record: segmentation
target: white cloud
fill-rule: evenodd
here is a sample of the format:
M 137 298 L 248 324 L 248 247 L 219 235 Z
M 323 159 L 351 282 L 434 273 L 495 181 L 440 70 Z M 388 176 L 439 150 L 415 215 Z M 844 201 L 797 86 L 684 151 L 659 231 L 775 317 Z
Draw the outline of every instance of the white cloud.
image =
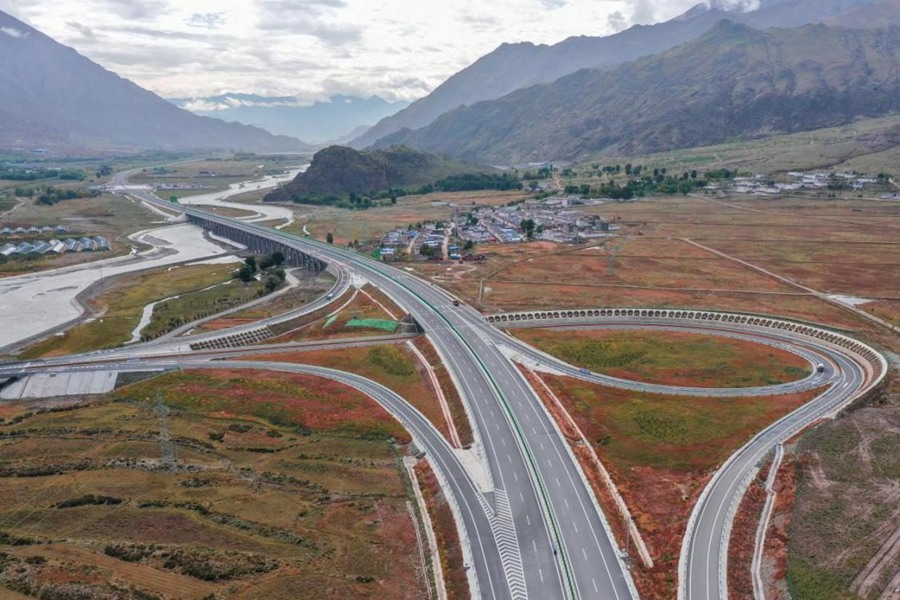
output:
M 0 32 L 1 32 L 11 37 L 16 38 L 22 38 L 27 36 L 27 33 L 21 30 L 11 27 L 0 27 Z
M 411 100 L 426 94 L 448 77 L 505 42 L 555 43 L 574 35 L 608 35 L 638 22 L 653 22 L 676 16 L 701 0 L 453 0 L 253 0 L 0 0 L 0 9 L 7 6 L 34 27 L 127 78 L 166 97 L 197 98 L 232 92 L 249 92 L 269 96 L 295 96 L 301 104 L 323 99 L 338 93 Z M 709 0 L 744 6 L 756 0 Z

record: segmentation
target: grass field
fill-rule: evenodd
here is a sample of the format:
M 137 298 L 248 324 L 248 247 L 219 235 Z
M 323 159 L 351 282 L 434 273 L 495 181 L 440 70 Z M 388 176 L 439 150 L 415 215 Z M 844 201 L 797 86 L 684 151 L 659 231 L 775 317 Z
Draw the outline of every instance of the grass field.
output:
M 675 598 L 676 570 L 682 537 L 690 510 L 715 468 L 759 430 L 812 398 L 818 391 L 774 397 L 723 399 L 642 394 L 595 385 L 564 377 L 541 375 L 569 412 L 601 458 L 629 507 L 654 559 L 654 569 L 637 568 L 636 577 L 644 597 Z
M 797 486 L 788 549 L 788 587 L 795 600 L 870 598 L 889 598 L 888 582 L 900 571 L 900 556 L 896 551 L 897 540 L 890 542 L 889 537 L 896 532 L 900 518 L 897 484 L 900 479 L 900 409 L 893 407 L 860 409 L 843 419 L 823 424 L 802 438 L 798 447 Z
M 890 116 L 874 119 L 861 119 L 845 126 L 792 134 L 774 136 L 758 140 L 736 142 L 714 146 L 679 150 L 640 157 L 598 158 L 604 165 L 620 163 L 645 164 L 677 171 L 695 168 L 737 168 L 763 172 L 815 169 L 843 170 L 856 169 L 862 172 L 875 173 L 896 169 L 897 159 L 896 147 L 885 133 L 900 125 L 900 117 Z
M 159 312 L 147 330 L 150 334 L 157 335 L 193 318 L 198 318 L 204 314 L 224 309 L 226 304 L 231 305 L 254 297 L 261 287 L 259 283 L 245 285 L 238 282 L 203 291 L 207 287 L 232 280 L 233 266 L 219 264 L 172 267 L 143 272 L 119 278 L 105 284 L 103 289 L 87 303 L 98 316 L 94 320 L 78 325 L 63 334 L 38 343 L 21 354 L 22 358 L 49 357 L 119 346 L 131 339 L 132 331 L 140 321 L 143 310 L 147 304 L 178 294 L 187 294 L 180 299 L 158 305 Z
M 93 403 L 54 407 L 54 412 L 35 412 L 32 405 L 5 405 L 0 431 L 0 588 L 45 597 L 207 598 L 259 598 L 316 598 L 381 597 L 417 599 L 426 595 L 397 447 L 387 439 L 408 440 L 401 427 L 374 403 L 353 390 L 312 377 L 237 371 L 207 371 L 167 375 L 127 387 Z M 167 427 L 178 448 L 178 469 L 165 468 L 160 462 L 159 419 L 153 408 L 158 392 L 168 409 Z
M 266 360 L 323 366 L 358 374 L 378 382 L 397 393 L 420 411 L 449 439 L 448 428 L 436 396 L 422 367 L 408 349 L 402 346 L 385 345 L 367 348 L 353 348 L 290 353 L 279 353 L 264 357 L 254 356 L 251 360 Z M 458 421 L 457 425 L 462 434 L 467 423 Z M 459 421 L 459 415 L 454 413 L 454 419 Z
M 711 387 L 747 387 L 778 384 L 801 379 L 810 373 L 808 361 L 796 355 L 776 348 L 745 341 L 713 336 L 667 331 L 653 331 L 577 330 L 555 328 L 551 329 L 511 329 L 513 335 L 553 356 L 579 367 L 625 379 L 672 385 Z
M 334 280 L 333 276 L 326 272 L 314 276 L 310 273 L 303 271 L 295 271 L 295 276 L 301 280 L 298 286 L 282 294 L 272 298 L 255 306 L 238 311 L 228 316 L 206 322 L 194 332 L 212 331 L 217 330 L 279 315 L 299 307 L 314 299 L 319 297 L 332 287 Z

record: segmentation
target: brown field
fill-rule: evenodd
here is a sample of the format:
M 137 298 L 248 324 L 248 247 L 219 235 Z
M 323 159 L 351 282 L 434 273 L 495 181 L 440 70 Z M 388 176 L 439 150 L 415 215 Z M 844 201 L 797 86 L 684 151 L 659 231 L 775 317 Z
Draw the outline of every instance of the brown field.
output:
M 681 541 L 690 510 L 715 468 L 758 431 L 815 396 L 820 390 L 800 394 L 759 398 L 724 399 L 680 397 L 640 394 L 582 382 L 564 377 L 541 375 L 560 400 L 589 440 L 603 462 L 628 506 L 655 562 L 653 570 L 638 566 L 633 570 L 643 597 L 675 598 L 676 571 Z
M 408 349 L 401 346 L 390 346 L 386 345 L 367 348 L 353 348 L 274 354 L 267 356 L 252 356 L 250 360 L 265 360 L 323 366 L 350 372 L 364 376 L 378 382 L 394 391 L 414 406 L 449 440 L 448 426 L 442 412 L 434 390 L 422 366 Z M 460 420 L 465 417 L 464 411 L 457 411 L 452 414 L 461 436 L 468 422 Z
M 744 311 L 800 319 L 847 329 L 880 345 L 898 350 L 896 338 L 850 311 L 799 288 L 688 243 L 686 238 L 823 292 L 858 296 L 877 300 L 860 308 L 893 322 L 900 318 L 900 248 L 900 203 L 871 200 L 788 198 L 773 200 L 738 197 L 689 196 L 685 197 L 652 197 L 633 202 L 584 207 L 581 211 L 611 219 L 623 227 L 623 234 L 609 242 L 596 242 L 586 246 L 563 246 L 542 242 L 512 245 L 480 245 L 476 251 L 488 257 L 482 263 L 413 265 L 416 271 L 486 312 L 524 309 L 610 306 L 675 307 Z M 610 254 L 614 254 L 614 273 L 610 269 Z
M 620 331 L 616 330 L 553 328 L 549 329 L 513 329 L 512 333 L 524 341 L 570 364 L 620 378 L 670 385 L 709 387 L 745 387 L 783 383 L 797 380 L 809 374 L 809 365 L 806 360 L 794 354 L 775 348 L 747 341 L 714 336 L 668 331 Z
M 256 598 L 263 589 L 272 598 L 425 598 L 414 527 L 407 508 L 407 485 L 400 461 L 401 447 L 409 438 L 397 423 L 373 402 L 354 390 L 316 378 L 295 375 L 221 370 L 167 375 L 123 388 L 97 401 L 36 413 L 23 404 L 5 406 L 0 435 L 0 591 L 66 598 L 78 589 L 78 597 L 205 598 Z M 168 408 L 167 427 L 178 449 L 178 468 L 167 468 L 160 463 L 159 418 L 153 407 L 158 392 Z

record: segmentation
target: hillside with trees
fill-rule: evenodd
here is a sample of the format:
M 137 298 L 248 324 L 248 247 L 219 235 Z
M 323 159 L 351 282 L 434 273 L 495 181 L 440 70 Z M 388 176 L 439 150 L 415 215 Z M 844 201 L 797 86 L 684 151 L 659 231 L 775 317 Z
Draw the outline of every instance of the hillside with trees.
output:
M 488 168 L 480 167 L 402 146 L 394 146 L 375 151 L 365 152 L 342 146 L 331 146 L 316 153 L 308 169 L 292 181 L 267 195 L 265 201 L 289 201 L 308 204 L 324 204 L 352 208 L 367 208 L 377 200 L 396 202 L 396 198 L 413 193 L 428 193 L 434 191 L 463 191 L 483 189 L 520 189 L 522 184 L 517 177 Z

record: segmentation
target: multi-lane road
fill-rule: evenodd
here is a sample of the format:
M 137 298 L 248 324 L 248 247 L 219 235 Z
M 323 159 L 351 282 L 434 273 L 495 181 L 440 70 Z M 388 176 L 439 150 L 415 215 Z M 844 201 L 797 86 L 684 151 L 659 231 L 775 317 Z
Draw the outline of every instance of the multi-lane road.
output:
M 144 190 L 127 190 L 139 199 L 283 243 L 330 264 L 341 272 L 354 272 L 375 284 L 412 315 L 434 343 L 459 388 L 476 436 L 475 452 L 482 458 L 489 482 L 477 483 L 436 431 L 413 409 L 386 389 L 358 376 L 309 367 L 309 371 L 354 386 L 373 397 L 402 421 L 427 452 L 455 504 L 467 560 L 471 563 L 478 594 L 485 598 L 587 598 L 624 599 L 636 596 L 629 574 L 580 467 L 543 404 L 501 348 L 505 345 L 540 362 L 549 358 L 503 334 L 476 311 L 455 304 L 447 293 L 408 273 L 333 246 L 162 201 Z M 768 449 L 800 427 L 844 402 L 871 380 L 856 362 L 834 348 L 812 343 L 796 344 L 796 336 L 785 335 L 773 342 L 794 347 L 810 360 L 827 360 L 828 372 L 796 385 L 811 386 L 831 382 L 829 392 L 763 432 L 729 460 L 707 489 L 694 513 L 683 556 L 682 595 L 695 600 L 726 597 L 718 575 L 723 560 L 722 540 L 727 540 L 731 519 L 730 508 L 745 479 Z M 150 364 L 200 368 L 209 362 L 188 356 L 160 357 Z M 124 351 L 105 354 L 103 359 L 112 362 L 141 355 L 140 345 Z M 284 364 L 241 362 L 241 367 L 288 369 Z M 723 324 L 718 330 L 741 336 L 751 334 Z M 556 363 L 560 370 L 575 368 Z

